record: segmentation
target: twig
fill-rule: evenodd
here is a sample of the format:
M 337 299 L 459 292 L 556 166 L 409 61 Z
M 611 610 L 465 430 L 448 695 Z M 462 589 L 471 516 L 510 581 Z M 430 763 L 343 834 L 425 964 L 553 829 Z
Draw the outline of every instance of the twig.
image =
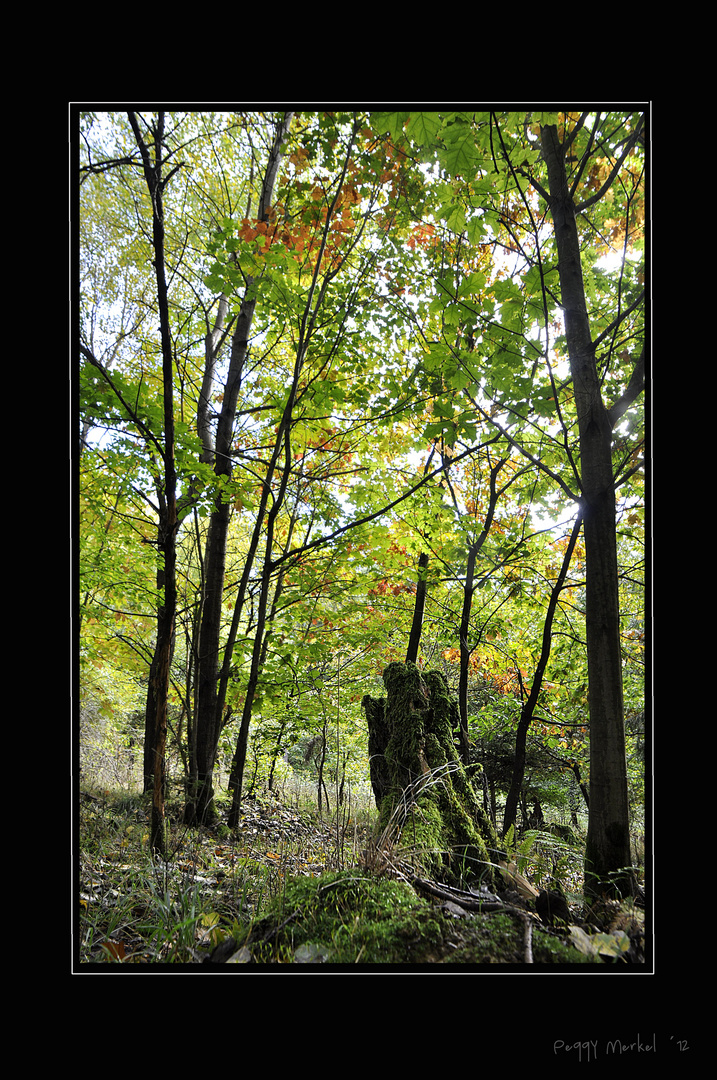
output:
M 532 941 L 532 933 L 533 923 L 531 918 L 524 916 L 525 932 L 525 960 L 526 964 L 533 964 Z

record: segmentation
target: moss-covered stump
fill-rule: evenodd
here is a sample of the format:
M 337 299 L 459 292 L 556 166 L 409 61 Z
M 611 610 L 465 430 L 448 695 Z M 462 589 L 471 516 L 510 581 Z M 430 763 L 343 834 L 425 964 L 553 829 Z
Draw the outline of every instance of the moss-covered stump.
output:
M 497 839 L 492 825 L 482 807 L 456 749 L 454 733 L 458 726 L 458 708 L 441 671 L 421 672 L 414 663 L 389 663 L 382 676 L 388 697 L 377 699 L 365 696 L 362 702 L 368 721 L 372 784 L 379 812 L 379 828 L 416 867 L 432 877 L 455 884 L 480 880 L 489 887 L 495 885 L 492 863 L 496 862 Z

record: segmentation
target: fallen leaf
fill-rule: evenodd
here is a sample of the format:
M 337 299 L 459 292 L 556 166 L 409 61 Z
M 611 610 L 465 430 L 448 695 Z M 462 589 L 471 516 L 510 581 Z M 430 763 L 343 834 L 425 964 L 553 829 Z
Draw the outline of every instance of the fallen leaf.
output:
M 114 960 L 122 960 L 125 956 L 125 948 L 123 942 L 108 941 L 102 944 L 102 948 L 108 956 L 110 958 Z

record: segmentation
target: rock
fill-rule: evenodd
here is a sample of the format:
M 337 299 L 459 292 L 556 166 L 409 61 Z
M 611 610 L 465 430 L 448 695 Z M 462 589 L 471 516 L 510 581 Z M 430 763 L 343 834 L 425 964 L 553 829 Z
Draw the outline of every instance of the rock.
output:
M 542 922 L 552 926 L 554 917 L 570 924 L 572 919 L 565 898 L 558 892 L 541 890 L 535 900 L 535 908 Z
M 233 954 L 237 951 L 238 947 L 236 940 L 232 937 L 228 937 L 219 943 L 213 950 L 209 956 L 204 959 L 204 964 L 213 964 L 226 963 Z

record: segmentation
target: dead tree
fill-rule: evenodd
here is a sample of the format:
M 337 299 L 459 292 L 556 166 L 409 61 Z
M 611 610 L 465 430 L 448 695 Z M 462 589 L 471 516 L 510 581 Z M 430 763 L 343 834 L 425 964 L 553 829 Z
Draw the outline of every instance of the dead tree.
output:
M 470 775 L 461 761 L 454 738 L 459 725 L 458 704 L 450 692 L 443 673 L 436 671 L 422 673 L 414 663 L 390 663 L 382 674 L 388 697 L 375 699 L 366 694 L 362 702 L 368 723 L 371 780 L 379 812 L 379 830 L 391 841 L 402 859 L 411 862 L 417 871 L 447 882 L 481 881 L 490 886 L 494 881 L 494 867 L 499 857 L 496 833 L 480 802 L 473 784 L 480 778 Z

